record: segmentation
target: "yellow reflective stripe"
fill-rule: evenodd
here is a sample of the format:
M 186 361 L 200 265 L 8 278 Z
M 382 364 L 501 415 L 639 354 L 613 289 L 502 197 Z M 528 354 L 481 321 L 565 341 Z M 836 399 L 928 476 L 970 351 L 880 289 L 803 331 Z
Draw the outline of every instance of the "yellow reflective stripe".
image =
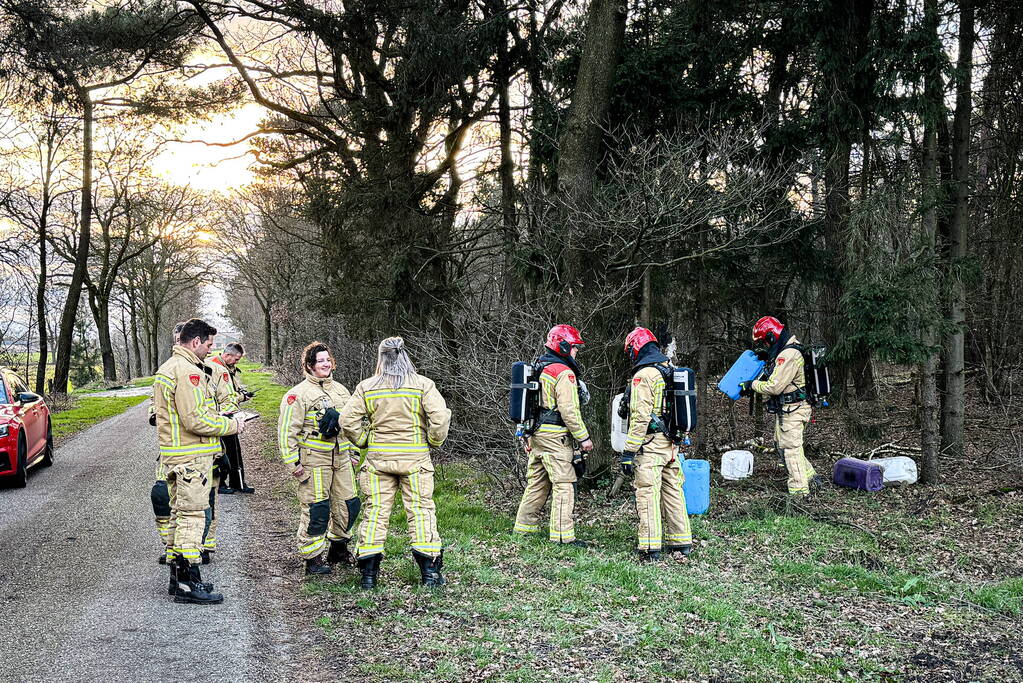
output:
M 219 453 L 221 449 L 220 443 L 212 443 L 210 444 L 199 444 L 187 446 L 171 447 L 160 446 L 160 454 L 168 456 Z
M 311 555 L 325 546 L 327 540 L 323 537 L 319 537 L 310 543 L 300 549 L 300 553 L 304 555 Z
M 537 430 L 538 433 L 565 433 L 568 431 L 566 427 L 561 425 L 549 424 L 542 424 Z
M 421 402 L 418 396 L 413 402 L 412 410 L 413 426 L 413 430 L 414 438 L 416 443 L 423 443 L 426 441 L 426 437 L 422 430 L 420 414 L 420 406 Z
M 380 479 L 378 475 L 372 468 L 368 468 L 367 473 L 370 485 L 370 501 L 371 513 L 364 519 L 363 526 L 362 542 L 359 547 L 359 555 L 363 556 L 368 552 L 383 551 L 383 544 L 374 543 L 381 512 L 380 497 Z
M 293 411 L 293 404 L 288 404 L 285 400 L 285 408 L 279 419 L 278 426 L 278 441 L 283 461 L 288 464 L 292 464 L 298 460 L 299 455 L 297 451 L 292 452 L 289 445 L 289 432 Z
M 323 490 L 322 470 L 319 468 L 313 468 L 313 478 L 314 498 L 316 501 L 320 501 L 324 499 Z
M 368 453 L 429 453 L 429 447 L 427 444 L 415 445 L 404 444 L 400 445 L 376 444 L 371 444 L 368 448 Z
M 404 388 L 402 389 L 375 389 L 366 391 L 364 396 L 366 401 L 376 400 L 380 398 L 403 397 L 420 398 L 423 393 L 423 389 Z
M 417 544 L 422 544 L 426 542 L 426 531 L 423 511 L 422 508 L 422 498 L 419 486 L 420 472 L 416 471 L 410 477 L 410 486 L 411 492 L 410 511 L 414 518 L 414 525 L 416 537 L 413 546 Z
M 514 531 L 522 533 L 534 532 L 539 530 L 539 525 L 530 525 L 518 523 L 516 522 L 514 526 Z

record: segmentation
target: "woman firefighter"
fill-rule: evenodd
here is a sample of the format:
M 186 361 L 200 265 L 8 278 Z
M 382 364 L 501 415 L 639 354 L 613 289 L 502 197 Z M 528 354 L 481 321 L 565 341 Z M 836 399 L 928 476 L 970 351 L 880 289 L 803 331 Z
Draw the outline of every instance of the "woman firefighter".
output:
M 443 556 L 433 498 L 434 484 L 430 448 L 441 446 L 448 434 L 451 413 L 433 381 L 417 373 L 406 351 L 402 337 L 389 337 L 379 344 L 376 373 L 359 384 L 340 415 L 344 433 L 357 447 L 367 449 L 359 474 L 360 489 L 367 495 L 366 512 L 360 526 L 357 553 L 363 589 L 375 589 L 395 494 L 400 490 L 407 516 L 413 556 L 420 569 L 422 586 L 438 586 L 444 583 L 442 572 Z
M 358 455 L 340 433 L 339 414 L 351 395 L 345 386 L 333 379 L 334 360 L 327 346 L 319 342 L 313 342 L 304 348 L 301 361 L 305 379 L 286 393 L 281 402 L 278 430 L 279 444 L 283 461 L 294 468 L 292 474 L 299 482 L 298 498 L 301 505 L 301 514 L 297 536 L 298 552 L 304 560 L 306 574 L 328 574 L 331 564 L 341 563 L 354 564 L 354 559 L 348 548 L 351 531 L 360 508 L 360 501 L 356 494 L 352 459 Z

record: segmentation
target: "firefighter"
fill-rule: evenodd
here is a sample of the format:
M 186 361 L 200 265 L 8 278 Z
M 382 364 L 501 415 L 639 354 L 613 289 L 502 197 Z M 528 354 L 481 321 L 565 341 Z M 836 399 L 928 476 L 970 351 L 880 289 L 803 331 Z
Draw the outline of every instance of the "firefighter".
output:
M 629 411 L 628 432 L 624 450 L 620 457 L 623 474 L 633 475 L 638 519 L 638 536 L 637 551 L 642 561 L 660 560 L 663 551 L 681 559 L 690 554 L 692 547 L 692 536 L 683 489 L 684 477 L 681 469 L 679 447 L 661 430 L 666 419 L 665 372 L 670 372 L 670 362 L 660 349 L 656 338 L 647 328 L 637 327 L 625 339 L 624 351 L 632 364 L 631 379 L 628 389 Z
M 544 367 L 539 374 L 541 419 L 536 431 L 525 441 L 528 455 L 526 474 L 527 482 L 516 516 L 514 532 L 524 534 L 538 531 L 541 513 L 549 496 L 551 500 L 549 540 L 586 548 L 586 542 L 576 539 L 574 523 L 575 485 L 579 476 L 573 464 L 574 452 L 573 439 L 584 454 L 592 451 L 593 445 L 580 413 L 580 393 L 581 383 L 579 368 L 575 360 L 579 349 L 584 343 L 577 329 L 566 323 L 551 327 L 546 340 L 546 351 L 536 362 Z
M 236 493 L 251 494 L 256 491 L 246 483 L 240 440 L 234 434 L 223 439 L 228 467 L 224 470 L 219 489 L 220 494 L 231 494 Z M 226 372 L 237 406 L 250 399 L 253 395 L 240 380 L 241 370 L 236 366 L 244 355 L 244 348 L 240 343 L 232 342 L 225 345 L 223 352 L 211 360 L 215 364 L 214 369 L 222 374 Z
M 286 392 L 281 402 L 277 434 L 283 462 L 293 467 L 292 475 L 298 482 L 298 497 L 301 507 L 301 515 L 296 537 L 299 555 L 304 559 L 306 575 L 330 574 L 332 564 L 340 563 L 354 565 L 354 558 L 348 547 L 352 528 L 361 507 L 355 488 L 352 447 L 340 431 L 338 416 L 351 395 L 348 388 L 331 377 L 336 365 L 328 347 L 320 342 L 312 342 L 303 349 L 300 363 L 306 379 Z
M 209 500 L 210 520 L 203 538 L 203 549 L 201 555 L 201 564 L 210 564 L 217 547 L 216 539 L 218 516 L 218 496 L 224 489 L 225 478 L 230 470 L 230 464 L 227 453 L 227 441 L 232 440 L 238 442 L 238 435 L 228 435 L 221 438 L 221 451 L 213 462 Z M 217 410 L 221 415 L 232 416 L 239 410 L 238 406 L 239 396 L 235 391 L 225 368 L 213 359 L 204 359 L 204 365 L 216 403 Z M 233 493 L 232 489 L 227 491 Z
M 390 337 L 379 343 L 376 373 L 360 383 L 340 415 L 344 433 L 357 447 L 367 449 L 359 474 L 360 489 L 368 496 L 365 514 L 359 528 L 358 563 L 362 577 L 362 589 L 375 589 L 394 498 L 399 489 L 406 510 L 413 557 L 419 566 L 422 586 L 433 587 L 446 583 L 442 574 L 443 554 L 433 498 L 434 484 L 434 468 L 429 448 L 441 446 L 448 435 L 451 413 L 433 381 L 417 373 L 408 355 L 402 337 Z
M 171 541 L 169 537 L 170 509 L 170 500 L 164 468 L 161 458 L 158 453 L 156 460 L 155 482 L 151 490 L 151 501 L 153 508 L 156 526 L 163 548 L 158 559 L 158 564 L 166 564 L 168 557 L 171 553 Z M 183 321 L 177 323 L 173 329 L 172 348 L 178 344 L 180 332 L 185 323 Z M 155 405 L 152 400 L 150 400 L 148 415 L 150 425 L 156 427 Z
M 805 427 L 812 414 L 812 408 L 807 399 L 803 356 L 797 340 L 776 317 L 766 316 L 759 319 L 752 329 L 753 346 L 768 360 L 763 375 L 768 379 L 745 382 L 741 385 L 740 395 L 751 396 L 755 393 L 767 397 L 766 405 L 768 412 L 776 415 L 774 434 L 777 450 L 783 459 L 788 473 L 788 494 L 795 496 L 804 496 L 821 488 L 822 481 L 804 454 L 803 441 Z
M 161 460 L 166 476 L 171 508 L 168 536 L 171 542 L 168 560 L 175 602 L 209 604 L 223 602 L 223 595 L 213 592 L 212 584 L 202 582 L 200 567 L 203 536 L 210 521 L 209 498 L 213 461 L 221 451 L 220 436 L 243 432 L 244 423 L 218 414 L 214 395 L 203 362 L 213 343 L 216 329 L 200 319 L 191 319 L 184 324 L 171 357 L 156 372 L 154 384 L 154 405 Z

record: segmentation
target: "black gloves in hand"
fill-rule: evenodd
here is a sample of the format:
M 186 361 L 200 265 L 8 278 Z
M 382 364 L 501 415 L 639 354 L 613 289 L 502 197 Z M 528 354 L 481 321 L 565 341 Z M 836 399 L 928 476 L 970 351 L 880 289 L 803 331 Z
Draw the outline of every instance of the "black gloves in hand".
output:
M 335 438 L 340 432 L 339 418 L 340 416 L 337 410 L 333 408 L 327 408 L 323 415 L 318 421 L 318 430 L 322 438 Z
M 634 463 L 636 452 L 626 451 L 621 453 L 620 460 L 621 468 L 624 475 L 631 476 L 634 472 Z
M 752 388 L 752 382 L 750 381 L 739 383 L 739 396 L 752 396 L 754 392 Z
M 586 460 L 584 456 L 581 452 L 575 452 L 571 462 L 577 477 L 578 478 L 582 478 L 587 471 Z

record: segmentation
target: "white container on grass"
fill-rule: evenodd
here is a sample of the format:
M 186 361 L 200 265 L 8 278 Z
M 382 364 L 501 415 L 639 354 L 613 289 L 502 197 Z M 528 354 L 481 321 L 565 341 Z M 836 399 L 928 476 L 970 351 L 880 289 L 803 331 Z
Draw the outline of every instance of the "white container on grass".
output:
M 747 478 L 752 474 L 753 466 L 753 456 L 752 452 L 745 450 L 730 450 L 721 455 L 721 473 L 724 479 L 729 480 L 737 480 Z
M 882 458 L 870 460 L 881 467 L 883 475 L 883 483 L 886 485 L 898 484 L 903 485 L 916 483 L 918 479 L 918 471 L 916 463 L 912 458 L 905 456 L 898 456 L 894 457 Z

